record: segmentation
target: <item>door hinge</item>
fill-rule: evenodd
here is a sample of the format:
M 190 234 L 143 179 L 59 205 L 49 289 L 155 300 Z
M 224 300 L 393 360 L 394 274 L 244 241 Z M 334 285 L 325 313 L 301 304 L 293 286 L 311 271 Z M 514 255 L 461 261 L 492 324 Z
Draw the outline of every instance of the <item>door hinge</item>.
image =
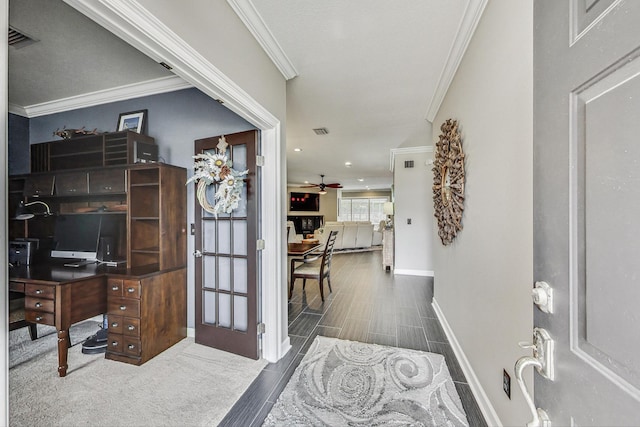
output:
M 266 331 L 266 325 L 264 323 L 260 323 L 258 324 L 257 333 L 260 335 L 265 333 Z
M 261 239 L 259 239 L 257 240 L 256 249 L 259 250 L 264 250 L 265 248 L 265 240 Z
M 264 166 L 265 162 L 265 160 L 264 156 L 260 155 L 257 155 L 256 158 L 256 165 L 260 167 Z

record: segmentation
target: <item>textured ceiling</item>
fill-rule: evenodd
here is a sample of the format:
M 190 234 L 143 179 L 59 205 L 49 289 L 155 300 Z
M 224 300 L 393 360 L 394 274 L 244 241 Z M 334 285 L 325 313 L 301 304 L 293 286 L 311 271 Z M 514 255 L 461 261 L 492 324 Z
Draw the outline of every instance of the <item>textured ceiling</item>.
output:
M 427 112 L 468 2 L 464 0 L 404 0 L 400 2 L 387 0 L 253 0 L 254 6 L 299 74 L 287 83 L 287 141 L 288 179 L 289 183 L 319 182 L 321 172 L 326 175 L 325 182 L 339 182 L 348 187 L 389 188 L 393 178 L 389 168 L 390 149 L 402 146 L 431 145 L 431 141 L 413 139 L 414 135 L 424 129 Z M 329 135 L 317 136 L 312 129 L 325 126 L 329 131 Z M 344 167 L 346 161 L 353 162 L 350 168 Z M 302 152 L 293 152 L 294 148 L 301 148 Z
M 40 41 L 19 49 L 9 48 L 9 103 L 22 108 L 43 103 L 172 75 L 169 71 L 161 66 L 60 0 L 10 0 L 9 21 L 11 26 Z
M 389 188 L 392 180 L 389 162 L 391 148 L 430 145 L 425 135 L 429 125 L 426 116 L 470 0 L 244 0 L 254 7 L 297 72 L 297 76 L 287 82 L 287 167 L 289 183 L 320 182 L 320 174 L 325 174 L 325 182 L 340 182 L 347 188 Z M 10 25 L 40 40 L 37 44 L 20 49 L 9 48 L 9 104 L 22 108 L 83 94 L 170 76 L 170 72 L 102 28 L 60 0 L 10 0 Z M 312 130 L 319 127 L 328 128 L 328 135 L 318 136 Z

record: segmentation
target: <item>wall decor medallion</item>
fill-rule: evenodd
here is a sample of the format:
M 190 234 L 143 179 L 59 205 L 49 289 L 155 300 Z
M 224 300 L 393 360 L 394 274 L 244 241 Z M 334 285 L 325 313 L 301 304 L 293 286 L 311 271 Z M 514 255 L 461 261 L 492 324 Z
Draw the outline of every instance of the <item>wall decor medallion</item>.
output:
M 444 246 L 450 244 L 462 228 L 461 220 L 464 207 L 464 186 L 465 182 L 464 159 L 461 136 L 458 130 L 458 120 L 447 119 L 440 128 L 442 132 L 436 145 L 434 164 L 432 171 L 434 172 L 433 197 L 435 214 L 438 224 L 438 234 Z
M 195 160 L 194 165 L 194 175 L 187 180 L 187 184 L 190 182 L 197 182 L 196 197 L 203 209 L 208 212 L 212 213 L 216 216 L 221 213 L 230 213 L 237 208 L 241 199 L 242 190 L 244 183 L 244 176 L 248 175 L 248 170 L 240 172 L 232 169 L 232 161 L 227 157 L 226 150 L 228 145 L 223 134 L 219 139 L 215 154 L 207 152 L 193 156 Z M 206 194 L 208 185 L 213 185 L 218 186 L 214 196 L 215 204 L 211 205 L 207 199 Z

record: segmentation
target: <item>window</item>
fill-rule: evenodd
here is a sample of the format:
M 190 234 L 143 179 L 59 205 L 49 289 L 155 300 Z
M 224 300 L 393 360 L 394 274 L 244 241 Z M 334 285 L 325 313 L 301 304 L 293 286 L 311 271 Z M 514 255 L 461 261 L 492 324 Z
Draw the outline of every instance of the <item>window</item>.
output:
M 383 211 L 383 207 L 384 203 L 390 200 L 386 198 L 340 198 L 339 207 L 338 221 L 368 221 L 376 225 L 386 218 L 386 216 Z

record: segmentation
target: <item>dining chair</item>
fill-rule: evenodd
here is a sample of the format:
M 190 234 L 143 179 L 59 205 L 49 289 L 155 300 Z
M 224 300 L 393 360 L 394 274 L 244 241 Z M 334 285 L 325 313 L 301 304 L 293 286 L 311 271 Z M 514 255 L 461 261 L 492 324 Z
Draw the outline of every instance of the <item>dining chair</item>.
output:
M 295 281 L 299 278 L 303 279 L 303 289 L 304 291 L 307 279 L 314 279 L 318 281 L 321 299 L 324 303 L 324 292 L 323 287 L 324 279 L 326 278 L 330 293 L 332 292 L 330 278 L 330 271 L 332 255 L 335 242 L 338 231 L 331 231 L 328 237 L 323 251 L 320 255 L 302 258 L 291 258 L 291 273 L 289 293 L 289 299 L 291 298 Z

